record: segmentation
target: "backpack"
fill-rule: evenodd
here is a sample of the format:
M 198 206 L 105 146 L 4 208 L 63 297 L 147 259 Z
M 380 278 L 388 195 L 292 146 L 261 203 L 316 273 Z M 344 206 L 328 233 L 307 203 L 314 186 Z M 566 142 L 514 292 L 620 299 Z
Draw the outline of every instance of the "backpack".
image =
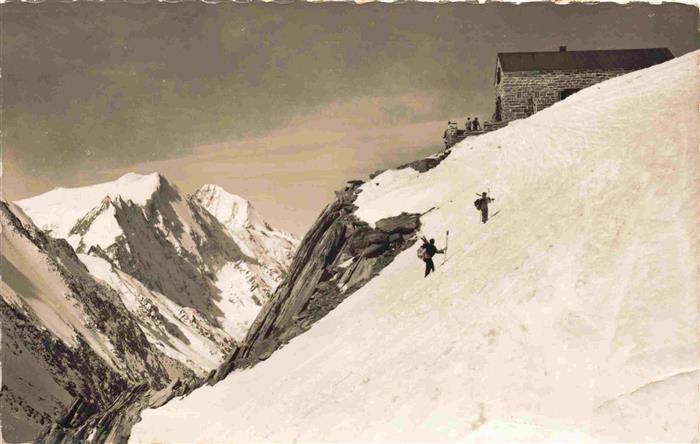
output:
M 480 198 L 474 201 L 474 206 L 475 206 L 477 210 L 481 210 L 482 199 Z
M 425 260 L 427 256 L 427 252 L 424 244 L 417 250 L 417 255 L 419 259 L 424 260 Z

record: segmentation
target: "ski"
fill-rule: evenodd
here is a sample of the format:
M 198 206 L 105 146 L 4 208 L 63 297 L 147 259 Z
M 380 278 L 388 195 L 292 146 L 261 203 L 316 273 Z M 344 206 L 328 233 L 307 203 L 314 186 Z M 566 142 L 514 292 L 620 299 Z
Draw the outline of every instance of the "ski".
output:
M 494 217 L 499 214 L 501 210 L 499 208 L 499 210 L 495 212 L 491 215 L 489 217 L 487 221 L 487 222 L 491 220 Z

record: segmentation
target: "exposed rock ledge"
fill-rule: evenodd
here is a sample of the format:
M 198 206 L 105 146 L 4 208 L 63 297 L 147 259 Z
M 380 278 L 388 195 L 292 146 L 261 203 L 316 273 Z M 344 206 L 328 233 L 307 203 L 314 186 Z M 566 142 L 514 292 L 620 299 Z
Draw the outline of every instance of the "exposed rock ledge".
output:
M 267 358 L 278 348 L 294 337 L 309 329 L 312 324 L 332 310 L 347 297 L 379 273 L 398 253 L 411 246 L 416 240 L 416 233 L 420 226 L 419 215 L 406 213 L 378 221 L 374 229 L 353 214 L 357 207 L 353 203 L 356 199 L 360 183 L 352 182 L 342 191 L 337 193 L 337 200 L 325 209 L 302 242 L 291 266 L 288 278 L 283 282 L 258 316 L 242 346 L 234 351 L 228 361 L 213 378 L 215 382 L 233 369 L 252 365 Z

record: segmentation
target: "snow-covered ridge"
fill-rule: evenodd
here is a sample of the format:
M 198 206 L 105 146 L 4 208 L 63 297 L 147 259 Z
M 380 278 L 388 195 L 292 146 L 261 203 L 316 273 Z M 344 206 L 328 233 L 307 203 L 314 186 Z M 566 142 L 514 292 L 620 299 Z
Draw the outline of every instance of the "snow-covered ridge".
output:
M 218 185 L 207 184 L 200 188 L 193 196 L 194 200 L 211 214 L 227 229 L 228 233 L 237 243 L 247 256 L 260 258 L 275 273 L 281 276 L 291 262 L 292 254 L 300 241 L 288 232 L 271 227 L 254 208 L 250 202 L 239 196 L 229 193 Z
M 411 170 L 387 171 L 366 183 L 354 204 L 359 207 L 355 214 L 371 224 L 384 217 L 435 209 L 421 218 L 423 234 L 444 244 L 446 229 L 450 232 L 447 262 L 438 257 L 436 273 L 425 278 L 414 248 L 403 252 L 376 277 L 309 329 L 251 369 L 235 371 L 215 386 L 206 386 L 159 409 L 144 411 L 130 438 L 133 442 L 204 441 L 283 442 L 688 442 L 697 440 L 698 370 L 697 300 L 698 296 L 698 61 L 699 51 L 668 62 L 598 84 L 528 118 L 495 132 L 463 141 L 442 164 L 422 174 Z M 475 193 L 491 189 L 491 219 L 484 225 L 473 205 Z M 196 428 L 181 418 L 197 418 Z
M 253 208 L 249 201 L 239 196 L 229 193 L 219 186 L 211 184 L 205 184 L 194 195 L 198 202 L 203 206 L 223 224 L 227 227 L 234 230 L 238 229 L 251 228 L 259 229 L 264 227 L 264 222 L 259 214 Z
M 278 236 L 285 238 L 292 242 L 299 242 L 296 237 L 285 231 L 271 227 L 255 209 L 249 201 L 242 197 L 228 192 L 218 185 L 206 184 L 194 193 L 194 197 L 197 202 L 205 208 L 225 226 L 232 231 L 237 231 L 243 229 L 254 229 L 260 231 L 274 232 Z
M 120 198 L 125 201 L 130 201 L 143 207 L 158 189 L 160 185 L 162 177 L 157 173 L 142 175 L 134 173 L 128 173 L 113 181 L 84 187 L 68 188 L 57 188 L 37 196 L 15 202 L 34 222 L 38 227 L 58 238 L 68 238 L 71 230 L 77 222 L 94 208 L 99 206 L 105 198 L 116 200 Z

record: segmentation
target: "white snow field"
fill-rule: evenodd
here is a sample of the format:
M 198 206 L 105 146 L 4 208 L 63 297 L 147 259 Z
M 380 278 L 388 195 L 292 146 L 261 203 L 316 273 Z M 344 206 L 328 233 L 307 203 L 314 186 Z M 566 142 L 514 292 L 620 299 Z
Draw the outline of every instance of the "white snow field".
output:
M 217 385 L 204 387 L 159 409 L 144 411 L 130 438 L 134 442 L 294 442 L 595 441 L 690 441 L 698 438 L 698 107 L 698 56 L 698 51 L 658 66 L 619 77 L 580 92 L 550 108 L 496 132 L 463 141 L 437 168 L 421 174 L 409 169 L 385 172 L 363 186 L 357 214 L 369 222 L 404 211 L 419 212 L 438 207 L 423 217 L 423 233 L 443 246 L 446 230 L 450 230 L 448 261 L 436 257 L 437 273 L 423 279 L 423 265 L 416 256 L 417 245 L 399 255 L 382 273 L 306 332 L 253 368 L 234 372 Z M 496 199 L 491 206 L 492 219 L 484 225 L 474 207 L 475 193 L 489 189 Z
M 57 238 L 68 238 L 71 230 L 79 220 L 100 204 L 106 197 L 113 199 L 120 197 L 125 201 L 131 200 L 138 205 L 144 206 L 159 187 L 160 179 L 158 174 L 141 175 L 134 173 L 128 173 L 117 180 L 90 186 L 75 188 L 56 188 L 41 195 L 15 202 L 26 214 L 30 216 L 37 226 Z M 112 242 L 121 231 L 113 219 L 106 215 L 98 231 L 103 238 L 110 234 L 115 235 L 106 241 Z
M 205 184 L 194 195 L 195 200 L 221 223 L 236 243 L 247 256 L 255 258 L 269 269 L 268 274 L 285 274 L 291 262 L 291 258 L 300 241 L 285 231 L 270 227 L 253 207 L 251 203 L 242 197 L 229 193 L 217 185 Z M 267 285 L 275 288 L 278 279 L 274 276 L 264 276 Z
M 216 338 L 219 343 L 226 339 L 222 331 L 207 324 L 195 310 L 180 306 L 158 292 L 149 289 L 135 278 L 113 266 L 106 260 L 92 255 L 78 254 L 79 258 L 91 274 L 117 291 L 128 311 L 133 313 L 147 339 L 166 355 L 186 364 L 188 368 L 198 373 L 203 373 L 217 367 L 223 358 L 220 348 L 211 338 Z M 182 336 L 170 335 L 165 342 L 162 338 L 162 327 L 147 314 L 155 311 L 172 325 L 176 325 Z

